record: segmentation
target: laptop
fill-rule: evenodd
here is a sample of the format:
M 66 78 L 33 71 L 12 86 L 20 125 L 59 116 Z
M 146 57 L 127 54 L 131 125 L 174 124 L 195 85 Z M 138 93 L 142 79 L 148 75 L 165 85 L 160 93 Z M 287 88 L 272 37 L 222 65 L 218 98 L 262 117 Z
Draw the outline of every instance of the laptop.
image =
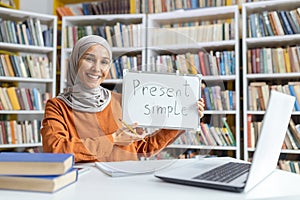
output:
M 200 159 L 182 167 L 174 167 L 155 172 L 154 176 L 168 182 L 211 188 L 236 192 L 246 192 L 250 190 L 273 172 L 276 168 L 280 153 L 293 108 L 294 107 L 295 97 L 286 94 L 271 90 L 270 98 L 264 118 L 260 136 L 257 145 L 251 164 L 241 160 L 233 159 L 215 158 Z M 235 175 L 231 174 L 233 172 L 238 172 Z

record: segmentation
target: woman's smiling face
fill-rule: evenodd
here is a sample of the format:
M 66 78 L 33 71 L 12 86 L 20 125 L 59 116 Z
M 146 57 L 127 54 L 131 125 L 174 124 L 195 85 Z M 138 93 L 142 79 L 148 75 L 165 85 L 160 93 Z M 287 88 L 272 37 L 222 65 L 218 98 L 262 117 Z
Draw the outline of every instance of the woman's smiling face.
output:
M 105 79 L 108 75 L 111 64 L 111 62 L 108 50 L 103 46 L 98 44 L 96 44 L 92 46 L 83 54 L 78 63 L 78 72 L 77 74 L 80 81 L 85 87 L 90 88 L 95 88 L 99 86 Z

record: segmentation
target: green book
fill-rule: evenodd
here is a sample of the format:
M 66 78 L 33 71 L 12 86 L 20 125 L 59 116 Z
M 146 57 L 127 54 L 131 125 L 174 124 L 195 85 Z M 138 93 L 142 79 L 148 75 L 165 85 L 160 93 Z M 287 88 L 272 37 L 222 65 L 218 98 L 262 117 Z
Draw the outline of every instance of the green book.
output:
M 222 120 L 225 127 L 228 131 L 229 137 L 231 141 L 231 142 L 235 147 L 236 143 L 236 142 L 232 132 L 231 131 L 231 130 L 226 120 L 226 117 L 223 117 Z

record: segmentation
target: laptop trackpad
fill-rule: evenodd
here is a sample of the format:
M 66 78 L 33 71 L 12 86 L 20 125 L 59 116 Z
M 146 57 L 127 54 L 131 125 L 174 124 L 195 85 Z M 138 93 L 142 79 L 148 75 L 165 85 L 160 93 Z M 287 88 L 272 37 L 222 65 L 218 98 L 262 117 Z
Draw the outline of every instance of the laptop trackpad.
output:
M 207 163 L 205 158 L 204 160 L 197 160 L 196 162 L 190 163 L 185 166 L 184 167 L 184 171 L 182 167 L 177 167 L 179 168 L 174 167 L 173 169 L 166 170 L 163 172 L 163 176 L 169 176 L 175 178 L 180 178 L 189 179 L 194 177 L 200 174 L 210 170 L 216 167 L 225 163 L 227 161 L 225 160 L 216 160 L 216 163 L 214 159 L 209 160 Z M 160 174 L 160 172 L 157 172 L 157 174 Z

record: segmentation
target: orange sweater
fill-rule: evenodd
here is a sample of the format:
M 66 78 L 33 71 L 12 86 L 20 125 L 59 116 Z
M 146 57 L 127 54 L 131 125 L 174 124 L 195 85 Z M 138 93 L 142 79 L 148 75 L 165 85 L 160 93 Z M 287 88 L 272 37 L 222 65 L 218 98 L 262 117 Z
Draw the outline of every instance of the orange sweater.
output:
M 65 102 L 58 98 L 54 98 L 47 101 L 41 132 L 44 152 L 63 153 L 73 153 L 75 156 L 75 162 L 111 161 L 133 160 L 137 160 L 139 156 L 150 156 L 158 152 L 176 139 L 182 131 L 162 129 L 145 138 L 146 142 L 141 141 L 135 142 L 128 146 L 122 146 L 114 145 L 113 142 L 112 135 L 121 125 L 118 119 L 122 117 L 121 99 L 121 95 L 116 93 L 112 93 L 111 103 L 101 112 L 93 113 L 81 112 L 72 110 Z

